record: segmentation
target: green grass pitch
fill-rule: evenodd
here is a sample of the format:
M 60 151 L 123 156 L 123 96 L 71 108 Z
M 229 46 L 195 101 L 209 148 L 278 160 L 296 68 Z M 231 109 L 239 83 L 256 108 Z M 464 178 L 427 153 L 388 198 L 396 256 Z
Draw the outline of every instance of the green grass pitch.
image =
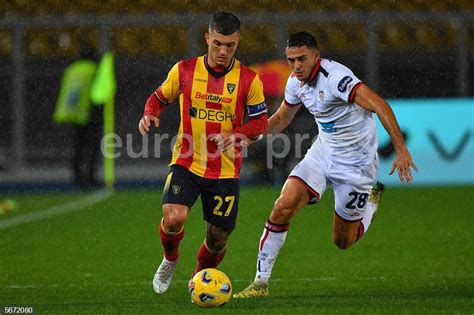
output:
M 305 207 L 293 221 L 286 241 L 275 267 L 268 297 L 249 300 L 232 300 L 224 307 L 214 311 L 201 309 L 191 303 L 186 284 L 195 266 L 195 254 L 204 237 L 205 224 L 202 219 L 201 206 L 199 200 L 190 213 L 180 250 L 181 256 L 171 289 L 160 297 L 152 291 L 151 280 L 163 253 L 156 233 L 156 225 L 161 216 L 161 193 L 157 190 L 120 190 L 104 201 L 80 210 L 0 230 L 0 305 L 33 305 L 39 314 L 188 314 L 213 312 L 243 314 L 300 314 L 349 313 L 474 314 L 474 186 L 463 187 L 413 188 L 386 188 L 379 214 L 361 241 L 346 251 L 338 250 L 332 243 L 331 234 L 333 199 L 332 192 L 327 192 L 319 205 Z M 241 190 L 239 219 L 236 229 L 231 237 L 226 257 L 220 267 L 232 280 L 234 292 L 243 289 L 254 277 L 258 242 L 266 219 L 279 192 L 279 187 L 248 187 Z M 0 222 L 86 197 L 84 193 L 17 195 L 18 211 L 0 216 Z

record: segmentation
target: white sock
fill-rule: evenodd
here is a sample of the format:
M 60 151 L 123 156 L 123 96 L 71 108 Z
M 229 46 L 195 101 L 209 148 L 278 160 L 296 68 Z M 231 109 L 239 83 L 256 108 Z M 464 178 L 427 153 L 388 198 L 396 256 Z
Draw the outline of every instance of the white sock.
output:
M 268 282 L 275 262 L 279 252 L 283 245 L 284 244 L 289 226 L 289 224 L 281 225 L 274 224 L 269 221 L 267 221 L 262 235 L 260 239 L 259 248 L 259 252 L 257 262 L 257 270 L 255 278 L 255 282 L 257 280 L 261 281 Z
M 362 223 L 364 228 L 364 235 L 366 233 L 370 225 L 377 206 L 376 204 L 369 202 L 367 202 L 366 211 L 365 210 L 365 215 L 362 219 Z

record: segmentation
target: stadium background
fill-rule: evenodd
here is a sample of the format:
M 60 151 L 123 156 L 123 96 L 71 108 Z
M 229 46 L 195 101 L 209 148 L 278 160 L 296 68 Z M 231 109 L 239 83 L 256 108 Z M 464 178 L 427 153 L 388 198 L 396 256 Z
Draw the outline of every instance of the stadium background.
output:
M 0 139 L 0 170 L 3 183 L 67 183 L 69 179 L 68 162 L 72 153 L 69 139 L 73 129 L 53 123 L 52 117 L 63 70 L 77 56 L 81 40 L 87 39 L 100 53 L 110 49 L 115 55 L 117 84 L 115 130 L 125 143 L 128 134 L 134 152 L 142 152 L 142 140 L 136 129 L 146 99 L 150 92 L 160 84 L 176 60 L 205 53 L 206 48 L 203 36 L 209 15 L 217 8 L 214 1 L 104 1 L 99 5 L 92 1 L 11 1 L 1 2 L 0 33 L 0 105 L 0 121 L 2 135 Z M 307 29 L 316 35 L 323 55 L 350 66 L 360 78 L 387 99 L 465 97 L 474 95 L 474 73 L 473 58 L 474 36 L 473 4 L 469 1 L 258 1 L 253 4 L 243 1 L 230 1 L 219 4 L 219 8 L 239 13 L 243 21 L 243 39 L 236 56 L 249 65 L 284 58 L 285 39 L 289 32 Z M 117 160 L 117 182 L 152 181 L 165 172 L 170 153 L 170 139 L 161 142 L 160 158 L 131 158 L 124 145 Z M 266 149 L 256 148 L 250 155 L 252 163 L 245 163 L 243 173 L 244 179 L 257 180 L 263 176 L 246 176 L 261 173 L 264 167 L 259 163 Z M 178 106 L 172 106 L 163 116 L 160 133 L 176 134 Z M 303 131 L 315 136 L 310 117 L 303 110 L 298 114 L 300 122 L 288 130 L 290 134 Z M 296 159 L 276 159 L 275 164 L 286 171 L 296 163 Z M 266 174 L 264 181 L 281 181 L 285 174 Z M 152 135 L 149 139 L 150 156 L 156 149 Z M 151 165 L 158 173 L 148 172 Z
M 284 58 L 285 38 L 289 32 L 305 29 L 316 34 L 323 55 L 348 65 L 358 76 L 391 102 L 409 132 L 408 146 L 417 152 L 415 160 L 423 173 L 415 174 L 415 187 L 388 186 L 380 214 L 363 240 L 348 251 L 336 250 L 331 241 L 332 193 L 328 192 L 318 206 L 305 208 L 292 222 L 292 228 L 275 270 L 269 298 L 256 301 L 232 301 L 220 312 L 227 313 L 387 313 L 451 313 L 472 314 L 474 306 L 472 205 L 474 201 L 474 117 L 474 5 L 472 1 L 367 1 L 174 1 L 129 0 L 101 1 L 38 1 L 8 0 L 0 3 L 0 197 L 16 201 L 16 211 L 0 215 L 0 305 L 34 305 L 38 313 L 116 314 L 121 313 L 193 313 L 199 310 L 188 301 L 186 283 L 195 263 L 195 252 L 204 237 L 204 225 L 200 217 L 200 203 L 196 204 L 187 224 L 174 284 L 166 295 L 158 297 L 151 290 L 150 281 L 161 255 L 161 248 L 155 234 L 155 223 L 159 221 L 160 190 L 169 159 L 169 142 L 163 141 L 160 158 L 130 158 L 123 147 L 117 160 L 117 184 L 121 188 L 112 193 L 107 191 L 77 192 L 69 190 L 72 128 L 54 124 L 52 117 L 63 69 L 76 58 L 81 39 L 86 38 L 102 53 L 108 50 L 114 52 L 117 84 L 115 130 L 124 141 L 130 134 L 134 153 L 142 149 L 137 124 L 149 93 L 165 78 L 167 70 L 178 60 L 207 52 L 203 36 L 209 15 L 216 10 L 230 10 L 242 18 L 243 38 L 236 56 L 245 63 L 254 65 Z M 256 248 L 264 222 L 280 188 L 279 184 L 296 160 L 294 153 L 275 161 L 274 173 L 265 174 L 264 148 L 256 146 L 243 168 L 243 184 L 268 184 L 263 186 L 243 185 L 238 226 L 231 239 L 227 255 L 221 267 L 232 279 L 235 291 L 244 288 L 254 276 Z M 289 136 L 302 130 L 314 134 L 312 118 L 301 109 L 294 127 L 286 131 Z M 164 112 L 160 133 L 176 133 L 177 105 Z M 382 137 L 383 154 L 389 162 L 393 154 Z M 419 138 L 418 134 L 432 132 L 439 140 L 436 146 L 430 137 Z M 150 152 L 154 151 L 152 135 L 149 140 Z M 278 96 L 271 96 L 271 102 L 278 102 Z M 380 173 L 389 172 L 384 165 Z

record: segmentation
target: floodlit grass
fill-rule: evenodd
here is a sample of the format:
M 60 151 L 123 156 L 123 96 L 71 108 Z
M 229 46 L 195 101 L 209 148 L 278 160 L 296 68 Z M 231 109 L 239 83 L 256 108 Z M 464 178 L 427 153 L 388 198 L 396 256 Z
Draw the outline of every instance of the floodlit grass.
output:
M 474 310 L 474 235 L 473 222 L 474 187 L 412 188 L 387 188 L 379 214 L 362 240 L 348 250 L 339 250 L 332 244 L 331 233 L 333 197 L 331 192 L 326 193 L 319 205 L 306 207 L 292 222 L 286 243 L 275 266 L 269 297 L 253 300 L 231 300 L 219 313 L 263 314 L 334 313 L 413 313 L 449 313 L 472 314 Z M 148 314 L 185 314 L 208 311 L 191 304 L 187 289 L 187 282 L 195 266 L 195 254 L 204 238 L 205 227 L 199 200 L 192 210 L 185 228 L 185 237 L 181 244 L 181 258 L 170 291 L 159 297 L 151 288 L 151 280 L 162 256 L 162 249 L 156 234 L 156 225 L 161 216 L 161 193 L 156 190 L 116 191 L 112 197 L 92 207 L 5 229 L 0 230 L 0 305 L 34 305 L 38 314 L 58 313 L 77 314 Z M 231 237 L 226 257 L 220 267 L 233 281 L 234 292 L 243 289 L 254 277 L 258 242 L 266 219 L 279 192 L 279 187 L 242 188 L 237 228 Z M 16 213 L 0 216 L 0 222 L 74 200 L 84 198 L 85 194 L 36 194 L 13 196 L 19 205 Z

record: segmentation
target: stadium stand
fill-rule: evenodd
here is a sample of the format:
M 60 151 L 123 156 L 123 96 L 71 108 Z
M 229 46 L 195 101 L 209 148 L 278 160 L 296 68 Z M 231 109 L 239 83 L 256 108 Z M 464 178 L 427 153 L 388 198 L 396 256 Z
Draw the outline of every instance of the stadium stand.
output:
M 284 59 L 283 40 L 287 33 L 308 30 L 316 35 L 323 55 L 349 65 L 365 81 L 375 84 L 378 92 L 388 98 L 445 97 L 473 95 L 474 91 L 470 80 L 460 81 L 458 74 L 466 78 L 473 78 L 474 20 L 458 18 L 465 13 L 474 13 L 474 0 L 427 1 L 415 0 L 382 1 L 364 0 L 296 0 L 220 1 L 217 7 L 215 0 L 105 0 L 100 2 L 89 0 L 44 0 L 40 1 L 18 0 L 0 1 L 0 20 L 8 22 L 0 25 L 0 91 L 3 96 L 0 106 L 0 123 L 7 132 L 0 140 L 0 169 L 15 170 L 16 164 L 18 134 L 24 135 L 24 165 L 31 166 L 57 165 L 66 161 L 71 154 L 66 140 L 52 148 L 48 141 L 60 132 L 65 135 L 73 135 L 70 129 L 58 129 L 51 121 L 52 109 L 57 95 L 60 75 L 67 64 L 77 56 L 81 40 L 85 39 L 98 51 L 106 46 L 115 53 L 118 88 L 116 100 L 116 130 L 119 135 L 133 134 L 133 150 L 138 153 L 141 149 L 141 137 L 136 136 L 135 121 L 142 113 L 144 98 L 165 78 L 167 69 L 177 60 L 196 53 L 204 53 L 207 49 L 202 35 L 207 29 L 203 19 L 195 26 L 171 17 L 167 25 L 145 24 L 154 19 L 153 15 L 184 15 L 190 19 L 196 15 L 206 16 L 217 10 L 227 10 L 235 12 L 245 20 L 249 14 L 254 15 L 243 23 L 243 37 L 237 54 L 238 58 L 248 64 L 260 63 L 266 60 Z M 176 130 L 175 118 L 179 115 L 177 107 L 172 107 L 166 112 L 159 130 L 172 135 Z M 60 27 L 63 22 L 48 24 L 46 17 L 88 16 L 74 26 Z M 102 16 L 113 17 L 108 40 L 103 41 L 102 28 L 87 23 L 100 20 Z M 20 98 L 24 104 L 24 119 L 29 123 L 15 129 L 16 104 Z M 317 20 L 298 22 L 298 18 L 307 12 L 329 16 L 330 22 Z M 460 45 L 458 36 L 463 34 L 458 28 L 460 22 L 466 21 L 468 46 Z M 135 24 L 121 21 L 121 17 L 145 16 L 148 22 Z M 117 161 L 127 173 L 127 166 L 137 163 L 124 155 Z M 170 153 L 170 144 L 164 141 L 160 143 L 163 162 Z M 290 22 L 279 23 L 278 17 L 293 13 Z M 20 64 L 23 71 L 23 78 L 18 81 L 15 68 Z M 358 20 L 344 19 L 350 13 L 361 13 Z M 390 18 L 369 19 L 372 14 L 381 13 Z M 11 87 L 22 82 L 22 96 Z M 28 18 L 42 22 L 40 27 L 28 24 Z M 16 41 L 17 30 L 24 31 L 24 40 Z M 436 19 L 426 20 L 423 13 L 435 13 Z M 13 55 L 18 47 L 24 49 L 24 54 Z M 266 22 L 261 23 L 253 18 L 263 16 Z M 152 160 L 140 160 L 144 166 Z M 371 34 L 378 38 L 370 42 Z M 59 171 L 58 180 L 64 175 Z M 454 19 L 444 18 L 453 15 Z
M 215 1 L 143 0 L 136 1 L 128 0 L 109 0 L 98 3 L 90 0 L 65 2 L 52 0 L 38 1 L 14 0 L 1 2 L 0 11 L 4 17 L 16 17 L 56 15 L 96 15 L 125 14 L 130 15 L 159 13 L 164 14 L 176 14 L 185 12 L 208 13 L 216 10 Z M 362 11 L 383 12 L 453 12 L 474 11 L 474 2 L 466 0 L 450 1 L 428 1 L 416 0 L 382 1 L 357 0 L 353 1 L 310 1 L 306 0 L 286 1 L 273 1 L 265 0 L 254 2 L 236 0 L 231 2 L 220 4 L 219 9 L 254 13 L 267 12 L 286 13 L 299 11 L 314 12 L 358 12 Z M 113 33 L 113 47 L 118 55 L 130 56 L 182 54 L 187 51 L 188 31 L 180 25 L 168 27 L 161 26 L 142 28 L 116 27 Z M 410 49 L 414 48 L 441 49 L 452 47 L 456 44 L 456 35 L 452 25 L 436 23 L 407 24 L 402 22 L 390 22 L 379 25 L 377 35 L 381 38 L 378 49 Z M 90 32 L 81 29 L 57 30 L 34 29 L 27 33 L 27 50 L 29 56 L 38 57 L 73 56 L 77 50 L 77 35 L 89 36 Z M 348 23 L 325 25 L 313 23 L 310 27 L 326 47 L 332 51 L 348 52 L 355 50 L 365 49 L 365 24 L 346 22 Z M 241 48 L 243 54 L 256 55 L 263 51 L 276 48 L 274 37 L 265 35 L 273 32 L 271 25 L 248 26 L 244 30 L 246 39 Z M 9 30 L 0 30 L 0 40 L 2 44 L 0 54 L 5 57 L 11 53 L 12 39 Z M 474 41 L 473 26 L 469 27 L 469 40 L 471 47 Z M 97 46 L 98 39 L 95 33 L 89 40 Z M 290 31 L 302 29 L 303 25 L 292 25 Z M 303 28 L 309 28 L 306 23 Z
M 211 0 L 192 1 L 188 0 L 183 1 L 177 0 L 108 0 L 99 2 L 90 0 L 61 1 L 53 0 L 34 1 L 20 0 L 1 1 L 0 10 L 6 16 L 53 15 L 117 14 L 179 13 L 185 11 L 200 13 L 216 11 L 216 2 Z M 417 0 L 382 1 L 360 0 L 346 0 L 336 1 L 326 0 L 322 1 L 300 0 L 287 1 L 263 0 L 254 2 L 243 0 L 235 0 L 231 2 L 220 2 L 218 10 L 231 10 L 235 12 L 292 12 L 296 11 L 319 12 L 331 11 L 344 12 L 357 11 L 396 12 L 418 12 L 422 11 L 445 12 L 474 11 L 474 3 L 469 0 L 452 0 L 448 1 L 438 0 L 433 1 Z
M 13 45 L 10 31 L 5 29 L 0 29 L 0 57 L 5 57 L 10 55 L 12 51 L 12 45 Z

